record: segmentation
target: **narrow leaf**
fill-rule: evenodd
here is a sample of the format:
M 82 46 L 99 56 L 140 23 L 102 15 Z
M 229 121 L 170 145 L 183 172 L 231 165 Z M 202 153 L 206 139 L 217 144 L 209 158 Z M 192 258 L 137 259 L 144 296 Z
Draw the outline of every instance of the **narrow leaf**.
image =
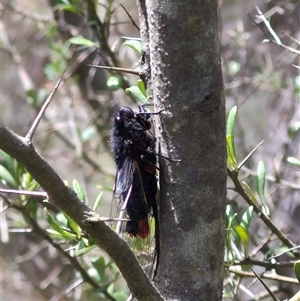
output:
M 237 163 L 235 155 L 234 146 L 232 142 L 233 137 L 231 135 L 227 135 L 226 138 L 226 142 L 227 158 L 227 162 L 228 168 L 232 171 L 238 171 L 237 167 Z
M 46 208 L 44 208 L 44 210 L 45 218 L 50 227 L 57 232 L 63 237 L 66 239 L 75 239 L 76 237 L 75 235 L 68 232 L 62 229 L 52 217 Z
M 295 262 L 294 265 L 293 270 L 294 268 L 295 275 L 299 282 L 300 284 L 300 260 L 299 260 Z
M 237 111 L 237 106 L 234 106 L 230 111 L 228 115 L 227 122 L 226 134 L 228 134 L 233 136 L 234 134 L 234 127 L 235 119 Z
M 300 166 L 300 160 L 294 157 L 288 157 L 287 160 L 289 163 Z
M 242 181 L 242 184 L 245 191 L 247 195 L 251 200 L 253 202 L 257 205 L 258 205 L 257 199 L 256 198 L 254 194 L 249 186 L 246 182 Z
M 78 197 L 81 201 L 85 202 L 85 196 L 84 192 L 82 188 L 77 180 L 73 180 L 73 188 L 76 193 Z
M 107 80 L 106 84 L 109 89 L 113 91 L 117 91 L 121 86 L 122 82 L 122 78 L 119 76 L 110 76 Z
M 91 262 L 96 270 L 99 276 L 101 281 L 105 280 L 106 276 L 105 269 L 106 271 L 106 265 L 105 260 L 101 255 L 97 260 L 91 261 Z
M 7 154 L 1 150 L 0 151 L 0 165 L 3 165 L 7 170 L 14 178 L 15 175 L 15 160 Z M 1 177 L 1 173 L 0 175 Z
M 140 78 L 137 82 L 137 85 L 138 87 L 145 97 L 147 97 L 144 83 Z
M 248 244 L 249 240 L 249 237 L 246 229 L 240 225 L 237 225 L 233 227 L 234 230 L 243 244 Z
M 11 188 L 16 188 L 17 186 L 17 184 L 14 178 L 10 172 L 2 165 L 0 165 L 0 177 L 1 181 L 4 181 L 6 185 L 10 187 Z
M 226 208 L 225 221 L 225 225 L 227 230 L 231 228 L 235 221 L 235 218 L 237 214 L 234 211 L 231 205 L 227 205 Z
M 70 217 L 65 213 L 63 213 L 68 222 L 70 228 L 76 233 L 77 237 L 77 239 L 80 239 L 81 237 L 81 229 L 77 223 Z
M 147 98 L 146 98 L 141 90 L 136 86 L 133 86 L 128 88 L 124 91 L 127 93 L 131 93 L 139 102 L 146 103 L 148 102 Z
M 141 42 L 137 40 L 128 40 L 122 44 L 131 48 L 139 55 L 141 55 Z
M 257 192 L 261 201 L 263 206 L 262 209 L 265 214 L 269 215 L 269 211 L 265 196 L 265 182 L 266 172 L 264 163 L 261 160 L 258 165 L 256 179 L 256 186 Z
M 244 245 L 245 255 L 246 259 L 248 257 L 248 253 L 249 237 L 246 229 L 240 225 L 237 225 L 233 227 L 233 228 L 239 239 L 242 243 Z
M 90 47 L 94 46 L 98 46 L 98 44 L 88 39 L 81 36 L 77 36 L 75 37 L 71 37 L 68 41 L 69 43 L 74 45 Z
M 86 254 L 95 248 L 97 246 L 87 246 L 89 247 L 85 247 L 80 249 L 76 249 L 74 252 L 74 254 L 76 257 L 81 256 Z
M 228 115 L 226 129 L 226 136 L 230 135 L 231 136 L 230 143 L 231 141 L 231 145 L 229 146 L 232 151 L 232 153 L 231 155 L 234 160 L 235 161 L 236 161 L 236 157 L 234 141 L 234 129 L 235 121 L 237 110 L 237 106 L 234 106 L 230 111 Z
M 245 212 L 244 213 L 242 217 L 240 225 L 245 229 L 248 230 L 248 228 L 250 224 L 252 216 L 253 208 L 253 206 L 249 206 Z
M 94 210 L 92 211 L 96 211 L 98 208 L 101 202 L 102 197 L 103 193 L 103 191 L 101 191 L 97 197 L 92 209 Z

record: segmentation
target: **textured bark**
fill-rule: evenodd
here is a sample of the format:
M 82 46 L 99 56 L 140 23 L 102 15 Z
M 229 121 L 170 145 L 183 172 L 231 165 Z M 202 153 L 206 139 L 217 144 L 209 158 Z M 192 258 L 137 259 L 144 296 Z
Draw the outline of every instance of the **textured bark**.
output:
M 156 110 L 164 108 L 165 110 L 157 119 L 156 133 L 159 137 L 159 152 L 171 158 L 179 158 L 183 161 L 178 164 L 160 159 L 160 250 L 161 248 L 160 261 L 156 284 L 165 299 L 180 300 L 222 300 L 222 291 L 224 244 L 224 215 L 226 186 L 225 117 L 225 106 L 219 50 L 217 7 L 217 1 L 206 0 L 198 1 L 173 1 L 169 0 L 153 1 L 139 1 L 140 7 L 142 41 L 147 42 L 145 63 L 144 70 L 150 70 L 146 77 L 150 79 L 147 84 L 149 95 L 152 95 Z M 145 36 L 144 29 L 149 30 Z

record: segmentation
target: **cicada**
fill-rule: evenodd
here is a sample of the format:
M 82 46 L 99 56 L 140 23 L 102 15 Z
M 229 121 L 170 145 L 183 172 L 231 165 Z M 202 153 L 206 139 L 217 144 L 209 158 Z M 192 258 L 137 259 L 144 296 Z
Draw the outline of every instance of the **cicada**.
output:
M 119 222 L 117 223 L 116 230 L 121 231 L 124 218 L 127 219 L 125 227 L 125 232 L 127 232 L 132 240 L 144 241 L 153 254 L 153 266 L 156 259 L 156 267 L 157 267 L 159 255 L 159 237 L 159 228 L 156 198 L 157 190 L 156 169 L 155 136 L 150 132 L 151 127 L 150 114 L 158 114 L 161 112 L 153 113 L 146 112 L 143 106 L 139 107 L 139 112 L 135 113 L 131 108 L 124 106 L 119 108 L 114 117 L 111 138 L 111 150 L 116 163 L 117 169 L 113 191 L 113 195 L 115 199 L 119 200 L 120 208 Z M 149 217 L 153 217 L 154 221 L 155 231 L 152 231 L 149 222 Z M 150 236 L 154 236 L 155 246 L 148 246 L 152 240 Z

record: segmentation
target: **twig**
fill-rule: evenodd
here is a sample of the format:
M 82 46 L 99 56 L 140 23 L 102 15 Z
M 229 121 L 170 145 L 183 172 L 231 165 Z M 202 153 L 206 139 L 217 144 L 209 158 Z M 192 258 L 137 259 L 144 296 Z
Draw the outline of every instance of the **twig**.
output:
M 278 262 L 274 263 L 263 261 L 256 260 L 254 259 L 247 258 L 245 259 L 240 261 L 226 262 L 224 264 L 225 267 L 236 266 L 242 266 L 253 265 L 263 267 L 267 269 L 286 268 L 291 268 L 293 267 L 295 262 L 291 261 L 287 262 Z
M 263 139 L 254 149 L 250 152 L 238 166 L 238 170 L 242 169 L 241 168 L 251 156 L 262 144 L 264 141 Z
M 0 194 L 12 194 L 23 195 L 35 197 L 42 198 L 46 198 L 48 197 L 46 193 L 45 192 L 31 191 L 20 190 L 4 189 L 0 189 Z
M 229 176 L 232 180 L 235 186 L 235 191 L 241 195 L 247 203 L 251 206 L 253 206 L 253 209 L 259 217 L 268 227 L 284 244 L 290 248 L 294 248 L 296 245 L 285 235 L 279 230 L 268 216 L 264 214 L 258 205 L 254 202 L 251 199 L 247 194 L 244 189 L 240 181 L 236 172 L 230 171 L 228 168 L 228 174 Z M 295 257 L 299 258 L 300 257 L 299 253 L 294 252 Z
M 297 246 L 296 246 L 292 248 L 286 250 L 276 255 L 269 257 L 269 259 L 277 258 L 278 257 L 291 251 L 298 249 L 300 249 L 300 245 L 299 245 Z
M 35 132 L 46 110 L 55 94 L 63 78 L 63 76 L 62 76 L 57 83 L 54 88 L 45 102 L 36 118 L 31 127 L 25 138 L 26 141 L 32 143 L 32 139 Z
M 80 279 L 78 280 L 63 291 L 59 293 L 50 299 L 49 301 L 59 301 L 61 299 L 71 291 L 78 286 L 84 282 L 82 281 L 84 280 Z M 113 299 L 109 299 L 111 300 L 115 300 L 114 297 Z
M 254 273 L 257 278 L 265 288 L 274 301 L 278 301 L 278 299 L 276 298 L 274 294 L 265 283 L 261 278 L 261 277 L 256 274 L 255 272 L 251 267 L 252 272 Z
M 123 5 L 124 4 L 120 4 L 120 5 L 124 10 L 130 19 L 132 23 L 132 25 L 136 28 L 137 28 L 138 31 L 140 31 L 140 29 L 136 22 L 134 21 L 132 17 L 128 11 Z
M 266 175 L 266 180 L 270 181 L 271 182 L 277 182 L 277 183 L 282 185 L 296 190 L 300 190 L 300 185 L 298 185 L 295 183 L 287 182 L 289 181 L 279 179 L 279 180 L 274 177 L 270 175 Z M 246 172 L 247 173 L 252 176 L 256 176 L 256 171 L 254 171 L 244 166 L 243 166 L 242 170 Z
M 274 280 L 291 284 L 299 284 L 298 280 L 294 278 L 282 276 L 275 274 L 268 274 L 266 273 L 260 276 L 260 277 L 264 279 Z M 242 277 L 249 277 L 253 278 L 256 277 L 254 273 L 250 272 L 242 271 L 231 267 L 227 270 L 230 272 Z
M 138 71 L 131 69 L 117 67 L 103 66 L 92 65 L 88 65 L 88 66 L 96 68 L 108 70 L 112 71 L 116 71 L 126 73 L 133 74 L 139 76 L 141 78 L 142 78 L 144 73 L 140 70 Z
M 39 225 L 32 217 L 28 212 L 25 207 L 21 207 L 17 205 L 10 203 L 10 207 L 15 209 L 22 213 L 26 218 L 31 225 L 34 232 L 35 233 L 47 241 L 61 254 L 68 259 L 73 267 L 81 274 L 82 278 L 94 288 L 99 288 L 99 286 L 88 274 L 82 267 L 77 260 L 77 259 L 73 257 L 63 250 L 60 245 L 54 242 L 51 238 Z
M 259 15 L 259 18 L 261 18 L 266 26 L 270 33 L 273 37 L 275 41 L 278 45 L 282 45 L 282 43 L 280 39 L 272 28 L 269 22 L 265 17 L 260 10 L 258 6 L 256 6 L 256 9 Z
M 298 50 L 283 44 L 275 32 L 272 28 L 270 24 L 259 9 L 257 6 L 256 9 L 258 10 L 259 16 L 257 17 L 261 18 L 264 23 L 272 36 L 270 37 L 264 30 L 261 25 L 257 23 L 250 13 L 248 13 L 248 15 L 254 23 L 263 33 L 267 38 L 267 42 L 270 42 L 279 46 L 291 52 L 299 55 L 300 53 L 300 51 Z
M 300 45 L 300 40 L 298 40 L 284 32 L 283 30 L 282 32 L 283 34 L 291 39 L 291 40 L 299 45 Z

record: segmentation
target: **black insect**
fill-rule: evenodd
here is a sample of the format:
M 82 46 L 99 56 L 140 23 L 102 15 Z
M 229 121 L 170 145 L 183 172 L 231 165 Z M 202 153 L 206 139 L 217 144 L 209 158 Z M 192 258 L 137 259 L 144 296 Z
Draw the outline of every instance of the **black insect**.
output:
M 141 105 L 139 113 L 135 113 L 128 107 L 123 106 L 119 108 L 114 118 L 111 141 L 111 148 L 117 167 L 114 189 L 114 197 L 121 200 L 123 210 L 126 211 L 129 220 L 127 221 L 125 231 L 129 233 L 132 238 L 138 236 L 143 239 L 147 238 L 149 234 L 148 214 L 152 213 L 155 220 L 156 236 L 158 236 L 158 223 L 156 197 L 157 189 L 157 183 L 155 175 L 156 171 L 156 155 L 154 150 L 155 144 L 155 138 L 150 131 L 151 126 L 150 117 L 150 113 L 145 112 L 144 108 Z

